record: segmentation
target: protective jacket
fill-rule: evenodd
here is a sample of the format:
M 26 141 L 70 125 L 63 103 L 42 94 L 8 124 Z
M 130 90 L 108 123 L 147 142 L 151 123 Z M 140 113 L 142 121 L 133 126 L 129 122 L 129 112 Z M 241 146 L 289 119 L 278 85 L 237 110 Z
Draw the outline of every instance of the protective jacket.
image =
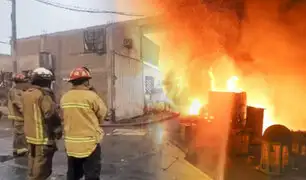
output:
M 9 113 L 8 116 L 9 119 L 19 121 L 23 121 L 23 111 L 22 98 L 23 94 L 27 87 L 25 84 L 21 83 L 22 84 L 16 84 L 16 86 L 10 89 L 10 90 L 8 93 L 8 109 Z
M 27 90 L 24 94 L 23 99 L 24 113 L 25 127 L 25 132 L 26 138 L 28 143 L 39 145 L 50 145 L 54 144 L 54 140 L 60 138 L 61 134 L 61 120 L 56 108 L 56 105 L 54 101 L 54 96 L 51 90 L 46 88 L 42 88 L 38 86 L 33 86 Z
M 98 143 L 103 139 L 104 133 L 99 124 L 103 123 L 107 110 L 105 105 L 100 97 L 96 93 L 92 91 L 87 87 L 82 85 L 80 86 L 74 87 L 64 95 L 61 100 L 61 106 L 63 115 L 64 125 L 64 134 L 66 150 L 68 155 L 72 157 L 81 158 L 88 157 L 95 149 Z

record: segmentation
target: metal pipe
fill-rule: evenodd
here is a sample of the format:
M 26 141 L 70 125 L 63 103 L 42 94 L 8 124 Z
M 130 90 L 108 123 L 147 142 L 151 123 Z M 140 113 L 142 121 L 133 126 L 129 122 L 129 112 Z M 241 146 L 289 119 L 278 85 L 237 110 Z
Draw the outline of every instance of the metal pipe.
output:
M 116 122 L 116 110 L 114 106 L 114 102 L 115 98 L 114 94 L 115 88 L 115 79 L 116 81 L 115 76 L 115 55 L 114 51 L 112 51 L 111 62 L 111 68 L 112 66 L 111 71 L 111 103 L 110 101 L 111 105 L 111 120 L 112 122 Z
M 114 50 L 113 53 L 114 54 L 127 58 L 133 60 L 140 62 L 142 62 L 141 59 L 134 58 L 120 53 Z
M 142 53 L 143 45 L 143 26 L 140 26 L 140 59 L 142 63 L 142 85 L 143 91 L 142 89 L 143 94 L 142 94 L 143 96 L 144 109 L 143 107 L 144 110 L 146 106 L 145 93 L 145 87 L 144 80 L 145 82 L 144 67 L 143 52 Z
M 12 35 L 11 38 L 11 53 L 13 64 L 13 72 L 16 73 L 17 73 L 17 33 L 16 16 L 16 0 L 10 0 L 12 1 L 12 5 L 11 20 Z

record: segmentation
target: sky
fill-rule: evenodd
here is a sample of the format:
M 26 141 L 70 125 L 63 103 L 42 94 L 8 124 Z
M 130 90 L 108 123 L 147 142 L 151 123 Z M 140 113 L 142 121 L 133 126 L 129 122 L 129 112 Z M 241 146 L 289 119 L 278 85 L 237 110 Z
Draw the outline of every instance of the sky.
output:
M 16 0 L 17 8 L 17 37 L 19 38 L 42 34 L 68 30 L 72 29 L 81 28 L 97 25 L 104 24 L 108 22 L 127 20 L 131 19 L 131 17 L 107 14 L 94 14 L 78 12 L 75 12 L 50 6 L 37 2 L 34 0 Z M 101 10 L 122 11 L 131 13 L 144 14 L 148 13 L 146 9 L 140 5 L 141 0 L 48 0 L 48 1 L 70 6 L 78 6 L 84 8 L 92 8 Z M 10 20 L 11 8 L 11 2 L 8 0 L 0 0 L 0 20 L 1 24 L 0 33 L 0 42 L 2 41 L 9 42 L 11 34 L 11 24 Z M 5 44 L 0 44 L 0 54 L 10 54 L 10 46 Z

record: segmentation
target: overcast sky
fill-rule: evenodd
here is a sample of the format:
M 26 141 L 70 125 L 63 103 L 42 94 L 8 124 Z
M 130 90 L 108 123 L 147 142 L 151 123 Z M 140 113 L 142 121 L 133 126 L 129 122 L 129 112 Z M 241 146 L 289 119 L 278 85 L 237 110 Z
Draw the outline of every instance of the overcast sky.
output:
M 93 14 L 77 12 L 74 12 L 50 6 L 37 2 L 34 0 L 17 0 L 17 34 L 18 38 L 41 34 L 44 33 L 49 33 L 71 29 L 87 27 L 106 23 L 110 21 L 127 20 L 132 18 L 130 17 L 106 14 Z M 47 0 L 70 6 L 77 6 L 87 8 L 92 8 L 102 10 L 120 11 L 145 14 L 148 11 L 138 3 L 146 0 Z M 11 34 L 11 24 L 10 20 L 11 6 L 11 2 L 8 0 L 0 0 L 0 20 L 1 24 L 0 33 L 0 41 L 9 41 Z M 0 44 L 0 53 L 10 53 L 10 45 Z

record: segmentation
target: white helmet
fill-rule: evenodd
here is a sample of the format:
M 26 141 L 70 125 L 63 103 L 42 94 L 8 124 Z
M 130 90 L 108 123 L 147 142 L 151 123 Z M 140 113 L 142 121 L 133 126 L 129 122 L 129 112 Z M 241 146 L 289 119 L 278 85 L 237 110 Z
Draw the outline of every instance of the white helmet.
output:
M 49 75 L 53 76 L 53 73 L 49 70 L 45 68 L 41 67 L 37 68 L 32 72 L 37 74 L 40 75 L 48 75 L 51 76 Z
M 53 73 L 49 70 L 45 68 L 41 67 L 37 68 L 32 72 L 32 81 L 39 79 L 46 80 L 51 80 L 51 82 L 54 78 Z

